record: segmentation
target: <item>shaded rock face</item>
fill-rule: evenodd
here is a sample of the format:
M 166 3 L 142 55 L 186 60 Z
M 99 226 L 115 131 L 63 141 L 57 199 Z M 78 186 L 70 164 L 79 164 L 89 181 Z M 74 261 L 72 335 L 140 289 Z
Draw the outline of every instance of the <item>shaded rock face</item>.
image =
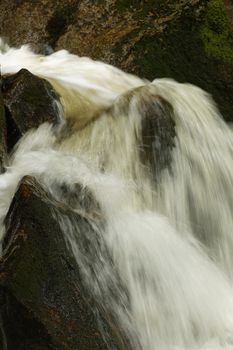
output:
M 1 349 L 34 350 L 52 350 L 54 349 L 52 345 L 51 338 L 43 326 L 35 317 L 33 313 L 26 308 L 12 295 L 8 289 L 2 287 L 1 292 L 1 312 L 3 325 L 0 345 Z
M 144 163 L 151 172 L 151 175 L 156 181 L 161 174 L 163 169 L 169 167 L 171 163 L 171 153 L 174 145 L 175 131 L 175 124 L 173 114 L 173 109 L 170 103 L 157 94 L 157 90 L 150 86 L 137 89 L 139 105 L 138 105 L 141 116 L 142 114 L 141 137 L 140 154 L 142 163 Z
M 3 100 L 1 90 L 0 92 L 0 173 L 3 172 L 4 167 L 3 165 L 6 159 L 6 127 L 5 112 Z
M 65 240 L 64 234 L 56 219 L 57 215 L 78 224 L 77 234 L 80 241 L 80 246 L 86 253 L 91 267 L 98 258 L 98 252 L 94 250 L 98 245 L 93 227 L 102 224 L 100 219 L 95 219 L 95 225 L 91 224 L 91 220 L 86 217 L 75 214 L 64 204 L 59 203 L 53 200 L 33 178 L 25 177 L 22 181 L 10 207 L 6 222 L 7 233 L 4 243 L 4 251 L 0 266 L 0 283 L 4 288 L 4 292 L 11 310 L 13 306 L 29 326 L 25 330 L 25 324 L 15 329 L 15 321 L 5 308 L 2 313 L 6 338 L 11 337 L 8 349 L 55 349 L 75 349 L 129 349 L 126 339 L 122 331 L 115 326 L 111 314 L 104 313 L 98 302 L 94 301 L 89 291 L 85 287 L 79 269 Z M 105 336 L 99 332 L 100 324 Z M 18 340 L 21 340 L 21 347 L 18 347 Z M 91 235 L 93 240 L 89 240 Z
M 148 104 L 143 101 L 145 104 L 143 108 L 145 108 L 145 117 L 142 121 L 142 137 L 141 158 L 146 165 L 149 165 L 148 168 L 151 169 L 151 175 L 156 181 L 161 174 L 163 169 L 169 167 L 171 163 L 172 157 L 171 153 L 174 146 L 175 130 L 175 126 L 174 122 L 172 118 L 173 112 L 171 105 L 164 99 L 157 95 L 152 102 Z
M 165 0 L 134 1 L 128 0 L 97 0 L 93 1 L 85 0 L 69 0 L 64 3 L 46 0 L 39 2 L 28 0 L 11 2 L 2 0 L 0 4 L 0 31 L 2 35 L 9 39 L 10 44 L 19 45 L 26 43 L 31 43 L 36 51 L 48 52 L 46 44 L 52 46 L 54 50 L 65 48 L 76 54 L 102 60 L 125 70 L 150 79 L 161 77 L 171 77 L 181 82 L 191 82 L 210 92 L 218 104 L 223 115 L 226 120 L 232 120 L 232 104 L 233 90 L 232 75 L 233 71 L 232 4 L 230 0 Z
M 57 125 L 61 119 L 58 106 L 59 104 L 59 97 L 50 84 L 50 83 L 43 79 L 38 78 L 25 69 L 22 69 L 16 74 L 7 77 L 3 77 L 2 82 L 2 87 L 3 99 L 5 107 L 7 123 L 6 122 L 7 132 L 7 148 L 9 152 L 23 134 L 30 129 L 37 127 L 44 122 L 49 122 Z
M 137 141 L 137 147 L 139 150 L 139 157 L 142 165 L 146 167 L 146 171 L 154 182 L 155 185 L 158 182 L 164 168 L 169 168 L 172 160 L 172 151 L 175 143 L 174 141 L 176 133 L 175 132 L 174 112 L 170 103 L 159 95 L 158 96 L 157 88 L 151 84 L 131 90 L 120 96 L 115 106 L 115 111 L 112 113 L 117 117 L 122 114 L 130 118 L 136 118 L 139 116 L 135 116 L 135 109 L 140 116 L 140 134 L 135 130 Z

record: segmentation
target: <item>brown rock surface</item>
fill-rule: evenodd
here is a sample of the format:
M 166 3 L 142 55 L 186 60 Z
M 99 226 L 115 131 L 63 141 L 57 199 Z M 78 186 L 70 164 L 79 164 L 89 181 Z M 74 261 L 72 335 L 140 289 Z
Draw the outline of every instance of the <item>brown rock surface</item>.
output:
M 0 284 L 4 289 L 6 301 L 5 308 L 2 313 L 6 336 L 9 340 L 8 349 L 12 350 L 17 348 L 21 350 L 32 349 L 76 350 L 105 349 L 130 349 L 126 344 L 126 339 L 122 332 L 114 323 L 110 312 L 106 313 L 91 295 L 83 282 L 80 270 L 69 248 L 62 230 L 56 219 L 58 216 L 77 224 L 77 233 L 81 251 L 85 251 L 91 268 L 98 257 L 100 247 L 94 246 L 99 243 L 92 226 L 102 225 L 101 216 L 92 223 L 93 218 L 76 214 L 67 206 L 53 200 L 33 178 L 26 177 L 22 181 L 9 210 L 6 220 L 7 234 L 4 241 L 4 249 L 0 267 Z M 7 308 L 15 308 L 22 323 L 16 327 L 11 313 L 7 312 Z M 100 324 L 104 334 L 100 334 Z
M 65 48 L 78 55 L 87 56 L 110 63 L 128 71 L 150 79 L 158 77 L 171 77 L 182 82 L 191 82 L 210 92 L 219 105 L 226 120 L 232 120 L 232 109 L 233 87 L 232 79 L 233 71 L 232 4 L 232 0 L 150 0 L 144 1 L 134 0 L 97 0 L 93 1 L 85 0 L 71 0 L 64 2 L 53 0 L 34 1 L 30 0 L 12 1 L 0 0 L 0 34 L 8 38 L 11 45 L 19 45 L 30 42 L 37 51 L 43 49 L 45 44 L 52 46 L 55 50 Z

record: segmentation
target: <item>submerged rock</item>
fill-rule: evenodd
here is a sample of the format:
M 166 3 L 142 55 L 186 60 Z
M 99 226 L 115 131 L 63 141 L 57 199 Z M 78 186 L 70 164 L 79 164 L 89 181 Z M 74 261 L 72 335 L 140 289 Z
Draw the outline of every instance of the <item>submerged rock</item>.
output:
M 170 167 L 172 159 L 172 150 L 174 146 L 175 130 L 175 123 L 173 113 L 173 109 L 170 103 L 159 95 L 156 87 L 152 83 L 144 86 L 133 89 L 121 96 L 114 105 L 116 117 L 122 113 L 130 120 L 134 119 L 133 123 L 135 126 L 135 134 L 137 147 L 141 163 L 146 167 L 146 171 L 153 180 L 157 181 L 164 168 Z M 140 119 L 139 125 L 135 120 Z
M 173 112 L 172 107 L 168 102 L 158 95 L 153 98 L 151 95 L 151 100 L 148 104 L 147 101 L 142 101 L 145 103 L 142 108 L 144 109 L 144 117 L 142 121 L 142 141 L 141 154 L 141 158 L 145 164 L 150 164 L 152 176 L 155 178 L 159 176 L 164 168 L 170 167 L 172 159 L 172 155 L 171 153 L 174 146 L 175 129 L 175 125 L 174 121 L 172 117 Z

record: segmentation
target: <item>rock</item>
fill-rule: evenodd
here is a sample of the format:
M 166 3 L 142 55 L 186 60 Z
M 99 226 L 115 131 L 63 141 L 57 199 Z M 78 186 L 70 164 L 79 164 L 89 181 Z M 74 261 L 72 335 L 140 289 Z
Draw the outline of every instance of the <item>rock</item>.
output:
M 45 43 L 57 50 L 63 48 L 81 56 L 88 56 L 94 59 L 102 60 L 113 65 L 151 80 L 157 77 L 170 77 L 182 82 L 189 82 L 197 85 L 211 93 L 218 104 L 225 119 L 229 121 L 233 121 L 232 112 L 233 84 L 232 80 L 233 66 L 233 48 L 232 25 L 233 8 L 230 0 L 187 0 L 183 1 L 175 0 L 150 0 L 146 1 L 120 0 L 93 1 L 87 0 L 69 0 L 58 5 L 56 0 L 47 0 L 40 2 L 29 0 L 10 3 L 6 0 L 2 0 L 0 4 L 0 29 L 1 35 L 8 37 L 10 44 L 19 45 L 26 43 L 32 43 L 34 47 L 42 48 Z
M 173 113 L 173 109 L 170 103 L 155 93 L 150 92 L 149 96 L 141 100 L 141 106 L 143 118 L 142 121 L 142 145 L 140 146 L 142 162 L 150 168 L 152 177 L 157 181 L 164 168 L 170 167 L 172 159 L 172 150 L 175 144 L 174 142 L 175 134 L 175 123 L 172 117 Z
M 130 119 L 138 118 L 138 115 L 135 115 L 135 111 L 140 114 L 141 122 L 140 133 L 135 129 L 135 134 L 137 138 L 137 147 L 140 151 L 140 159 L 142 164 L 146 166 L 146 171 L 150 173 L 151 178 L 157 182 L 164 168 L 170 167 L 172 157 L 171 153 L 174 145 L 175 131 L 175 124 L 173 114 L 173 109 L 170 103 L 159 95 L 156 87 L 152 83 L 144 86 L 133 89 L 127 92 L 120 97 L 112 107 L 115 109 L 114 114 L 116 118 L 122 114 L 126 116 Z
M 5 23 L 1 25 L 0 31 L 2 36 L 9 38 L 14 45 L 20 45 L 23 43 L 29 43 L 40 46 L 43 43 L 54 44 L 59 36 L 63 34 L 69 24 L 72 20 L 75 12 L 78 10 L 79 4 L 79 0 L 68 0 L 65 2 L 58 2 L 55 0 L 46 0 L 42 2 L 36 2 L 32 0 L 20 1 L 10 3 L 6 0 L 2 0 L 0 6 L 1 19 Z M 13 12 L 15 16 L 11 16 Z
M 4 169 L 4 165 L 6 158 L 6 127 L 5 112 L 2 95 L 1 90 L 0 91 L 0 173 L 2 173 Z
M 4 165 L 6 157 L 6 127 L 5 112 L 2 95 L 2 93 L 0 90 L 0 173 L 2 173 L 4 169 Z
M 1 299 L 1 307 L 2 323 L 1 328 L 3 336 L 1 336 L 0 348 L 4 350 L 6 349 L 11 350 L 54 350 L 54 346 L 53 348 L 51 338 L 41 323 L 36 319 L 34 314 L 19 302 L 17 300 L 10 292 L 8 289 L 2 288 L 1 291 L 2 296 Z
M 19 314 L 17 318 L 21 319 L 17 329 L 11 314 L 3 313 L 3 323 L 7 339 L 10 335 L 8 350 L 19 349 L 89 350 L 94 349 L 129 349 L 125 335 L 118 327 L 111 313 L 107 313 L 86 287 L 79 267 L 75 261 L 60 225 L 58 223 L 58 218 L 62 218 L 78 225 L 76 238 L 80 245 L 80 251 L 86 255 L 86 264 L 90 271 L 98 258 L 101 247 L 93 227 L 103 224 L 101 217 L 93 219 L 89 214 L 83 216 L 73 212 L 70 206 L 54 201 L 33 178 L 26 177 L 22 181 L 12 203 L 6 218 L 6 226 L 7 232 L 4 242 L 4 249 L 0 267 L 0 284 L 4 289 L 6 294 L 10 296 L 8 300 L 11 309 L 15 307 Z M 25 343 L 19 346 L 19 339 Z M 23 322 L 27 318 L 27 328 Z M 30 345 L 30 339 L 36 347 Z M 100 331 L 101 327 L 105 336 Z
M 199 1 L 191 2 L 176 16 L 166 25 L 166 29 L 158 35 L 148 35 L 143 37 L 135 48 L 137 55 L 138 73 L 148 78 L 155 77 L 170 77 L 180 82 L 188 82 L 196 85 L 209 92 L 217 103 L 223 116 L 226 121 L 233 121 L 232 107 L 233 87 L 232 77 L 233 71 L 233 47 L 232 24 L 229 18 L 227 5 L 221 0 L 210 0 L 208 1 Z
M 34 75 L 25 69 L 23 69 L 13 75 L 3 77 L 2 84 L 3 99 L 6 110 L 7 130 L 7 146 L 8 152 L 10 151 L 22 135 L 31 128 L 35 128 L 45 122 L 57 124 L 61 121 L 61 117 L 58 106 L 59 102 L 59 97 L 49 82 Z

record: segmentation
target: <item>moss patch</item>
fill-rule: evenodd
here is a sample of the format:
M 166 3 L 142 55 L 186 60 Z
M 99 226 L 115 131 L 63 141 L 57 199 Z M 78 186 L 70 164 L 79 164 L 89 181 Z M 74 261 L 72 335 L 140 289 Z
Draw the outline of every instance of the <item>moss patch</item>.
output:
M 207 8 L 203 7 L 198 16 L 198 9 L 191 8 L 175 21 L 170 22 L 168 27 L 158 35 L 150 36 L 143 36 L 134 48 L 134 55 L 137 66 L 135 72 L 141 76 L 151 80 L 156 78 L 169 77 L 181 82 L 188 82 L 198 86 L 212 94 L 226 120 L 233 120 L 232 113 L 232 107 L 233 85 L 232 77 L 233 73 L 233 65 L 230 60 L 225 61 L 222 57 L 210 56 L 206 51 L 206 47 L 203 42 L 203 38 L 200 33 L 206 20 L 207 12 Z M 226 24 L 221 26 L 226 29 Z M 229 22 L 227 22 L 228 26 L 229 29 Z
M 206 53 L 211 56 L 217 59 L 223 60 L 224 62 L 233 63 L 233 44 L 232 31 L 230 25 L 229 15 L 227 10 L 224 4 L 223 0 L 210 0 L 208 4 L 204 19 L 200 31 L 201 37 L 203 41 Z

